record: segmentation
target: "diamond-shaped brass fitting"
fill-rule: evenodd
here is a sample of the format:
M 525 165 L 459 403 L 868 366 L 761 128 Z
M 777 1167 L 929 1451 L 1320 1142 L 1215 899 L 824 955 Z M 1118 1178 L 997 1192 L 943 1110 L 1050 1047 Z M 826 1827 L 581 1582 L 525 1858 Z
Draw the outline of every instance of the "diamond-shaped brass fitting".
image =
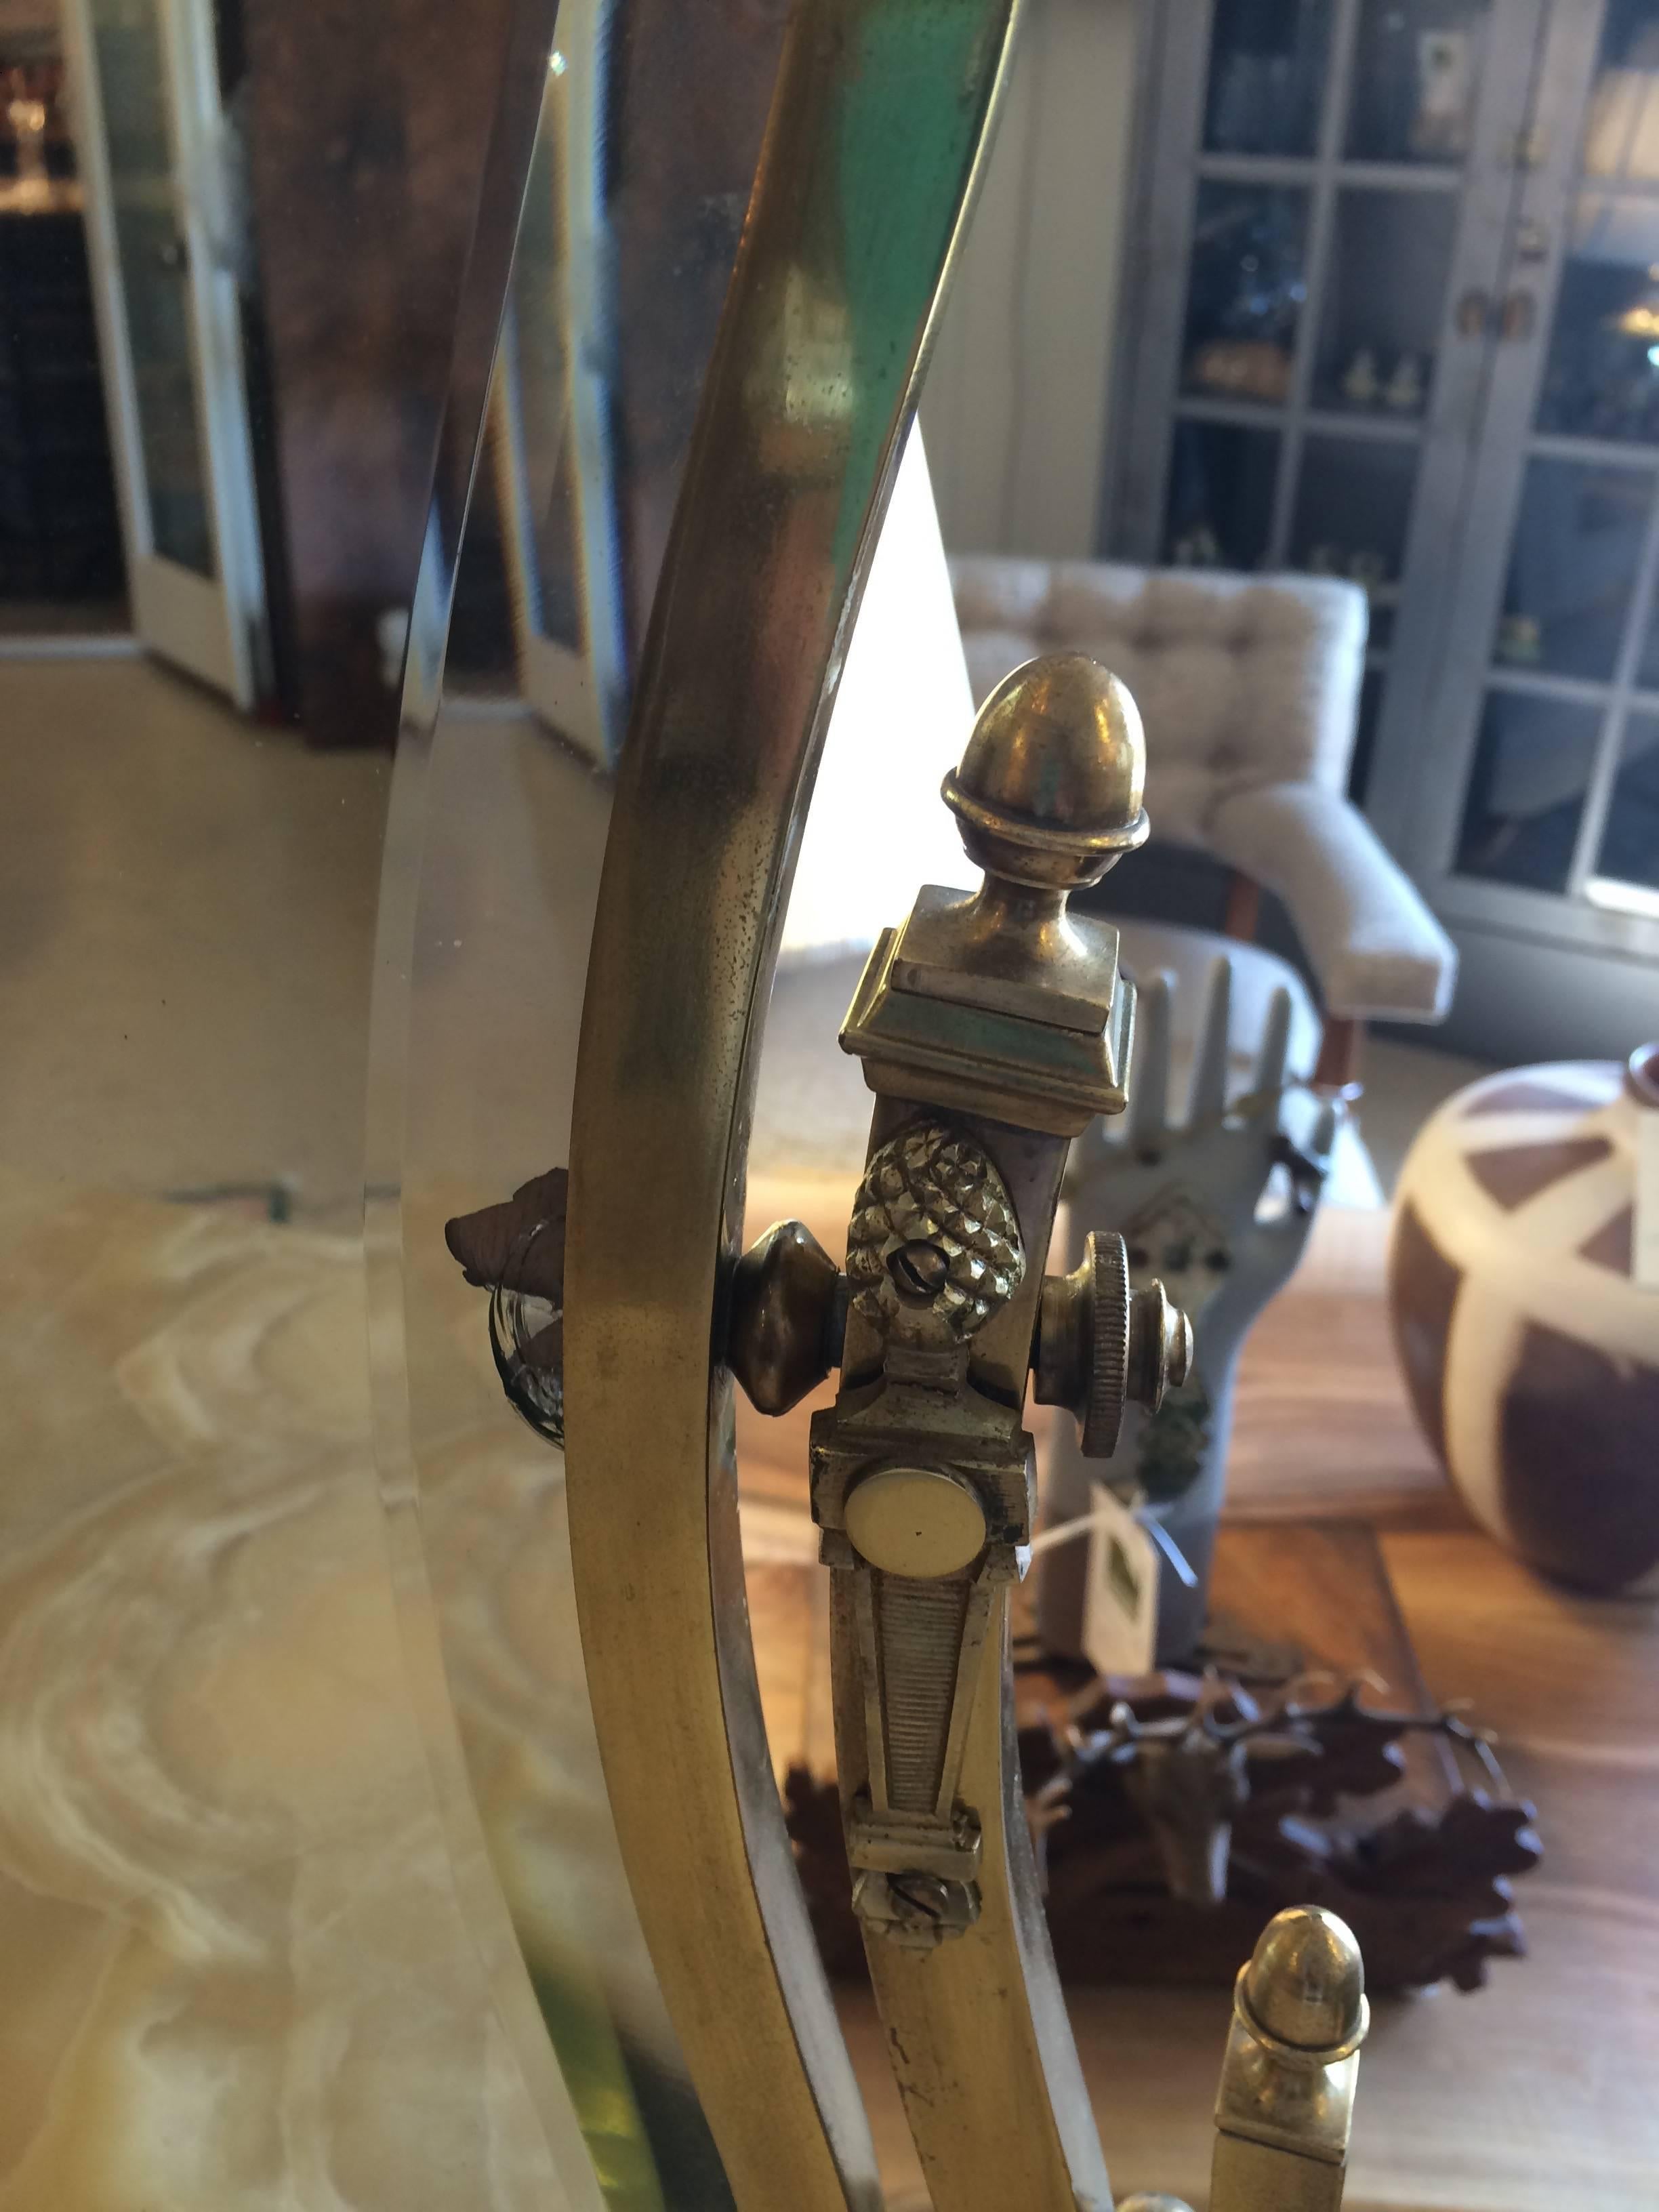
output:
M 839 1362 L 847 1310 L 847 1279 L 804 1224 L 792 1220 L 775 1224 L 739 1260 L 732 1278 L 726 1350 L 726 1363 L 759 1412 L 772 1415 L 785 1413 L 822 1381 Z

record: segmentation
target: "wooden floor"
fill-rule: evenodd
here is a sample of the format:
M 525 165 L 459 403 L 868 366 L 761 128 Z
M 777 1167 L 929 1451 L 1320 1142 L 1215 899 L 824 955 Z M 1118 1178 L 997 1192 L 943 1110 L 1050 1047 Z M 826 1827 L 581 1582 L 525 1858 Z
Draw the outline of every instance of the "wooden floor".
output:
M 1540 1583 L 1468 1523 L 1414 1427 L 1394 1366 L 1382 1298 L 1384 1217 L 1327 1212 L 1298 1278 L 1264 1317 L 1248 1348 L 1239 1392 L 1230 1510 L 1239 1518 L 1358 1516 L 1375 1528 L 1431 1693 L 1443 1701 L 1465 1698 L 1498 1733 L 1507 1776 L 1536 1806 L 1547 1856 L 1518 1892 L 1530 1955 L 1495 1964 L 1486 1990 L 1379 2003 L 1363 2068 L 1346 2203 L 1350 2212 L 1407 2207 L 1441 2212 L 1655 2212 L 1659 2193 L 1659 1620 L 1649 1603 L 1578 1600 Z M 1074 2021 L 1116 2189 L 1170 2189 L 1201 2208 L 1206 2194 L 1211 2106 L 1228 2010 L 1222 1992 L 1130 1989 L 1093 1992 L 1073 2002 Z M 775 1759 L 829 1757 L 822 1577 L 812 1570 L 797 1418 L 790 1424 L 748 1423 L 743 1432 L 751 1607 Z M 867 2000 L 849 1996 L 843 2008 L 897 2209 L 925 2203 Z

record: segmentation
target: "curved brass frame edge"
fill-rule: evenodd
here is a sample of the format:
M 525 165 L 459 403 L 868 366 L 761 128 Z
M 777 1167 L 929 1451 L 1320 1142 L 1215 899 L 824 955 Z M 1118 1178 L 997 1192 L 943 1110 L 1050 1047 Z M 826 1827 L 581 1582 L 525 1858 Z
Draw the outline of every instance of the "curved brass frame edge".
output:
M 805 0 L 791 28 L 762 167 L 672 539 L 619 785 L 596 923 L 579 1061 L 567 1268 L 567 1468 L 579 1609 L 613 1810 L 646 1938 L 738 2203 L 748 2212 L 878 2203 L 873 2149 L 794 1875 L 759 1719 L 741 1576 L 726 1378 L 709 1373 L 714 1316 L 741 1212 L 747 1096 L 799 823 L 872 551 L 1004 76 L 1017 0 L 951 0 L 955 15 L 979 25 L 981 81 L 972 86 L 969 139 L 842 576 L 823 547 L 823 494 L 796 483 L 771 536 L 747 514 L 751 593 L 709 626 L 710 560 L 726 555 L 735 492 L 763 492 L 738 370 L 752 358 L 798 212 L 769 179 L 781 153 L 818 113 L 814 65 L 848 38 L 849 16 L 877 17 L 908 0 Z M 744 681 L 728 664 L 770 648 L 778 665 Z M 643 912 L 660 913 L 665 896 L 678 933 L 667 952 Z M 809 540 L 791 602 L 789 523 Z M 724 676 L 737 706 L 709 743 Z

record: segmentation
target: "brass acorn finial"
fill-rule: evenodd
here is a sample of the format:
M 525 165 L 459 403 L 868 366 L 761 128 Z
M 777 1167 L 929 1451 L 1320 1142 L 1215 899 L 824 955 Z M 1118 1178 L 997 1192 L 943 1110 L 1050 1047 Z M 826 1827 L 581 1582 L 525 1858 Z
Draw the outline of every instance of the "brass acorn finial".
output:
M 1149 828 L 1143 804 L 1146 750 L 1139 712 L 1127 685 L 1086 654 L 1067 652 L 1040 656 L 1016 669 L 993 691 L 981 709 L 960 764 L 943 781 L 943 798 L 959 817 L 964 846 L 974 862 L 994 876 L 1042 890 L 1067 891 L 1098 880 L 1121 854 L 1145 842 Z
M 1210 2212 L 1254 2212 L 1294 2203 L 1299 2212 L 1340 2212 L 1361 2044 L 1370 2020 L 1358 1944 L 1345 1921 L 1323 1908 L 1303 1905 L 1281 1911 L 1268 1923 L 1236 1984 L 1234 2010 L 1218 2094 Z
M 1366 2011 L 1362 1959 L 1353 1933 L 1338 1916 L 1316 1906 L 1288 1908 L 1276 1915 L 1263 1932 L 1244 1975 L 1240 1994 L 1250 2022 L 1276 2041 L 1300 2051 L 1342 2051 L 1362 2033 Z

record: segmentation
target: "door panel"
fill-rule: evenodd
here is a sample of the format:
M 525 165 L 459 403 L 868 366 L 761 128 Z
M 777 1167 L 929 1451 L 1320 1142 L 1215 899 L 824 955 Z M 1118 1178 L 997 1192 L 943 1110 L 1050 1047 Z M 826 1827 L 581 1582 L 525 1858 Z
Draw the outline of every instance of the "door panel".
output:
M 1653 887 L 1641 854 L 1659 676 L 1659 0 L 1304 0 L 1269 10 L 1232 0 L 1182 0 L 1151 14 L 1154 119 L 1141 166 L 1145 209 L 1109 550 L 1132 560 L 1346 574 L 1367 591 L 1371 630 L 1351 789 L 1468 951 L 1482 991 L 1504 974 L 1514 1021 L 1486 1024 L 1521 1057 L 1548 1047 L 1551 1015 L 1528 988 L 1528 965 L 1547 941 L 1584 969 L 1578 1003 L 1609 1020 L 1603 1047 L 1627 1048 L 1659 951 Z
M 203 0 L 66 0 L 64 27 L 73 78 L 102 359 L 136 630 L 145 645 L 251 708 L 267 682 L 264 587 L 241 350 L 228 142 L 218 95 L 210 15 Z

